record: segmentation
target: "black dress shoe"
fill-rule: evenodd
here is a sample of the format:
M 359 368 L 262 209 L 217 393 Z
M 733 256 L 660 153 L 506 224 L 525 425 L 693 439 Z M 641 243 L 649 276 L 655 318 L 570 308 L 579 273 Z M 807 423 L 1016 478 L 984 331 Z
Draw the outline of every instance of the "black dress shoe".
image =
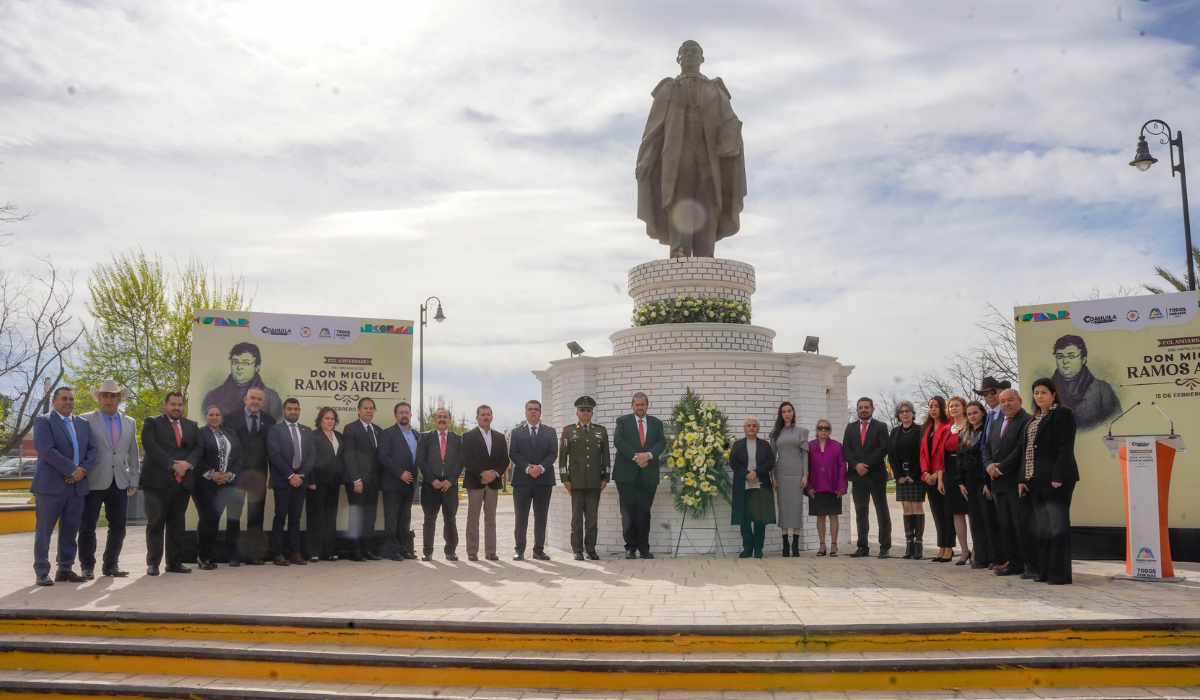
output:
M 364 555 L 367 560 L 374 561 L 378 561 L 383 558 L 374 553 L 369 552 Z
M 637 555 L 636 551 L 627 551 L 625 557 L 627 559 L 637 559 Z
M 645 553 L 641 553 L 641 557 L 644 559 L 653 559 L 654 555 L 650 552 L 643 552 Z
M 402 554 L 404 558 L 410 560 L 415 560 L 419 559 L 418 555 L 414 552 L 406 552 Z
M 544 553 L 534 552 L 532 557 L 536 560 L 546 561 L 550 561 L 552 559 Z
M 1037 572 L 1029 571 L 1028 570 L 1020 575 L 1020 578 L 1024 580 L 1032 580 L 1037 579 L 1042 577 Z
M 391 561 L 402 562 L 405 557 L 400 554 L 394 554 L 387 557 Z
M 869 548 L 859 547 L 854 552 L 849 555 L 852 558 L 869 557 Z
M 42 575 L 37 575 L 35 584 L 38 586 L 53 586 L 54 582 L 47 573 Z
M 81 568 L 81 575 L 87 580 L 94 580 L 94 568 Z
M 523 561 L 525 558 L 523 554 L 523 553 L 518 552 L 513 555 L 512 560 L 515 561 Z
M 362 562 L 366 560 L 361 554 L 357 553 L 353 553 L 347 558 L 351 561 L 356 562 Z
M 159 565 L 149 565 L 147 568 L 147 575 L 152 576 L 160 576 L 160 570 Z
M 256 557 L 248 558 L 244 563 L 248 565 L 259 566 L 264 565 L 264 561 L 260 558 Z
M 179 563 L 166 567 L 166 572 L 171 573 L 184 574 L 188 574 L 192 572 L 192 569 L 187 567 L 180 563 Z
M 574 560 L 579 561 L 583 561 L 585 557 L 584 558 L 584 554 L 581 552 L 575 552 L 574 555 Z
M 600 555 L 594 551 L 587 554 L 587 558 L 590 560 L 599 560 L 601 559 Z
M 994 569 L 993 573 L 998 576 L 1018 576 L 1025 572 L 1008 567 L 999 566 Z
M 446 558 L 447 561 L 458 561 L 459 559 L 455 554 L 451 553 L 452 554 L 447 554 L 445 558 Z
M 971 562 L 971 569 L 984 569 L 989 568 L 989 565 L 983 563 L 978 561 Z
M 744 550 L 739 554 L 739 558 L 749 558 L 753 556 L 753 550 Z
M 216 564 L 210 560 L 200 560 L 198 568 L 205 571 L 214 570 L 218 568 Z
M 123 578 L 129 575 L 129 571 L 122 570 L 118 567 L 113 568 L 105 568 L 101 571 L 103 575 L 109 577 L 118 577 Z
M 229 567 L 239 567 L 241 564 L 240 558 L 234 557 L 229 559 L 228 564 Z
M 433 558 L 431 554 L 426 554 L 422 555 L 420 560 L 426 562 L 430 562 L 434 559 Z
M 890 548 L 882 548 L 877 556 L 879 559 L 883 559 L 890 558 Z
M 499 557 L 495 554 L 485 555 L 485 559 L 489 561 L 498 561 Z
M 478 561 L 478 556 L 476 555 L 468 555 L 468 561 Z
M 86 578 L 70 570 L 58 570 L 55 575 L 54 580 L 56 582 L 64 582 L 77 583 L 86 582 Z

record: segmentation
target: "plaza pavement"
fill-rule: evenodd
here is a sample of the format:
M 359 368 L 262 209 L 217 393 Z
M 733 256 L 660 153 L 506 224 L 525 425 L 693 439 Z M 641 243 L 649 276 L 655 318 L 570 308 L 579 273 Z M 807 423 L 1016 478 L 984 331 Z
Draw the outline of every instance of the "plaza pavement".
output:
M 1200 617 L 1200 564 L 1179 564 L 1176 569 L 1188 579 L 1175 585 L 1114 581 L 1110 575 L 1123 571 L 1123 562 L 1075 561 L 1075 586 L 1054 587 L 959 566 L 918 561 L 848 558 L 851 546 L 842 544 L 842 556 L 833 558 L 804 554 L 799 559 L 779 557 L 777 542 L 768 541 L 767 558 L 699 557 L 628 560 L 613 552 L 597 562 L 574 562 L 568 552 L 550 551 L 553 561 L 512 562 L 512 499 L 500 499 L 499 562 L 468 562 L 460 545 L 458 563 L 445 562 L 438 547 L 434 562 L 324 562 L 301 567 L 263 566 L 147 577 L 144 572 L 144 527 L 130 528 L 121 565 L 132 573 L 127 579 L 98 578 L 88 583 L 35 588 L 32 567 L 32 533 L 0 535 L 0 608 L 53 609 L 326 616 L 343 618 L 504 622 L 674 625 L 907 623 Z M 414 528 L 420 537 L 420 508 L 414 509 Z M 460 529 L 465 519 L 465 500 L 460 511 Z M 901 531 L 895 554 L 903 552 Z M 899 510 L 894 511 L 894 523 L 901 523 Z

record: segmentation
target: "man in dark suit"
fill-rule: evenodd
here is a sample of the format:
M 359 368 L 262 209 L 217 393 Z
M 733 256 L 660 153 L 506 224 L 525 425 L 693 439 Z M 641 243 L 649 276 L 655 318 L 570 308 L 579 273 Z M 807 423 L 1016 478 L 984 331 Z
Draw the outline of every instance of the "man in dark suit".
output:
M 164 552 L 164 529 L 166 550 L 166 571 L 172 573 L 190 573 L 191 569 L 183 565 L 180 558 L 183 550 L 186 527 L 185 519 L 194 477 L 193 465 L 199 462 L 202 450 L 196 423 L 183 417 L 184 399 L 180 392 L 169 392 L 165 400 L 163 415 L 146 418 L 141 434 L 144 456 L 140 482 L 144 493 L 147 522 L 146 540 L 148 575 L 157 576 Z
M 83 513 L 85 498 L 89 492 L 88 475 L 94 464 L 98 450 L 87 421 L 72 415 L 75 403 L 73 391 L 67 387 L 58 387 L 52 394 L 52 410 L 34 420 L 33 432 L 37 461 L 31 491 L 35 496 L 35 516 L 34 565 L 37 586 L 51 586 L 55 581 L 79 583 L 88 579 L 72 571 L 77 551 L 76 539 Z M 56 524 L 59 528 L 57 562 L 57 570 L 54 580 L 50 579 L 49 544 Z
M 439 511 L 443 519 L 443 535 L 446 560 L 458 561 L 455 552 L 458 541 L 456 518 L 458 503 L 458 480 L 463 470 L 461 455 L 461 436 L 450 431 L 451 416 L 447 409 L 438 408 L 434 416 L 435 429 L 423 434 L 418 445 L 417 464 L 422 476 L 422 483 L 420 497 L 424 516 L 423 531 L 423 561 L 432 561 L 435 529 Z
M 357 409 L 358 420 L 348 423 L 343 432 L 343 465 L 346 475 L 346 492 L 350 509 L 348 528 L 354 547 L 350 557 L 351 561 L 376 560 L 383 558 L 377 553 L 376 532 L 376 519 L 382 477 L 378 454 L 383 431 L 372 423 L 375 412 L 375 402 L 370 397 L 361 397 Z
M 550 560 L 544 550 L 549 506 L 555 482 L 554 465 L 557 458 L 557 436 L 554 429 L 541 424 L 541 402 L 531 399 L 525 404 L 526 423 L 513 431 L 510 437 L 509 456 L 514 467 L 511 478 L 515 516 L 515 528 L 514 535 L 515 549 L 514 560 L 523 560 L 527 541 L 528 519 L 531 504 L 534 512 L 534 537 L 533 558 L 539 560 Z
M 264 410 L 265 394 L 261 388 L 251 387 L 245 392 L 243 408 L 225 416 L 224 424 L 235 432 L 243 453 L 242 469 L 235 482 L 235 487 L 243 492 L 246 505 L 246 526 L 241 534 L 238 550 L 241 560 L 232 556 L 228 565 L 235 567 L 243 563 L 261 566 L 268 549 L 264 532 L 264 516 L 269 467 L 266 446 L 266 436 L 270 428 L 276 424 L 275 418 Z
M 874 406 L 872 398 L 864 397 L 859 399 L 856 405 L 857 420 L 847 426 L 844 434 L 843 449 L 847 464 L 847 477 L 851 485 L 858 535 L 857 548 L 850 557 L 869 557 L 869 514 L 868 507 L 873 501 L 879 527 L 880 558 L 888 558 L 891 544 L 891 524 L 886 491 L 889 476 L 885 461 L 888 448 L 888 428 L 883 422 L 873 419 Z
M 414 544 L 407 539 L 411 528 L 411 510 L 418 474 L 415 459 L 419 443 L 419 432 L 411 428 L 411 405 L 404 401 L 397 403 L 394 409 L 395 424 L 382 432 L 378 450 L 378 458 L 381 469 L 387 556 L 391 561 L 401 561 L 406 558 L 415 559 Z
M 315 447 L 311 427 L 299 425 L 300 405 L 296 398 L 288 398 L 283 405 L 283 421 L 272 427 L 267 434 L 267 447 L 270 470 L 270 484 L 274 497 L 274 514 L 271 540 L 275 566 L 307 565 L 301 554 L 300 522 L 308 486 L 308 479 L 315 463 Z M 287 531 L 286 541 L 284 535 L 285 524 Z
M 644 559 L 653 558 L 649 542 L 651 510 L 659 482 L 659 458 L 667 448 L 662 421 L 648 414 L 648 397 L 643 392 L 636 392 L 632 400 L 633 413 L 617 418 L 613 441 L 617 452 L 611 475 L 617 486 L 627 559 L 636 559 L 639 552 Z
M 468 516 L 466 530 L 466 547 L 469 561 L 478 560 L 479 540 L 479 513 L 483 510 L 485 522 L 485 558 L 490 561 L 497 561 L 496 511 L 499 490 L 509 466 L 508 448 L 503 435 L 490 429 L 492 418 L 492 409 L 484 404 L 477 408 L 476 418 L 477 427 L 462 436 L 461 454 L 464 473 L 463 483 L 468 495 Z
M 1024 454 L 1019 448 L 1031 415 L 1022 408 L 1022 399 L 1016 390 L 1009 388 L 1000 393 L 1000 409 L 1002 416 L 991 428 L 989 438 L 982 448 L 983 461 L 992 480 L 991 489 L 995 495 L 1001 542 L 1006 560 L 1005 564 L 993 570 L 999 576 L 1018 575 L 1027 579 L 1037 578 L 1039 570 L 1035 537 L 1033 529 L 1034 511 L 1031 496 L 1020 492 L 1019 481 L 1024 465 Z

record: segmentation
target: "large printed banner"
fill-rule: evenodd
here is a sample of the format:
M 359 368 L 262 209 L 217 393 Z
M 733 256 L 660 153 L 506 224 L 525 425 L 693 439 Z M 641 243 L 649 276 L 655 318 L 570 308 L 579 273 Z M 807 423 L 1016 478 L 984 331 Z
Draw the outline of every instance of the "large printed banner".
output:
M 245 393 L 252 387 L 262 388 L 266 397 L 264 410 L 279 419 L 283 401 L 294 396 L 301 404 L 301 421 L 311 426 L 320 407 L 330 406 L 338 410 L 341 426 L 354 419 L 360 397 L 372 397 L 379 408 L 375 422 L 385 429 L 393 423 L 392 408 L 396 402 L 411 400 L 412 354 L 412 321 L 315 316 L 214 310 L 195 310 L 193 318 L 189 418 L 203 424 L 206 408 L 218 404 L 226 414 L 242 410 Z
M 1198 292 L 1178 293 L 1029 306 L 1015 308 L 1020 389 L 1027 409 L 1032 412 L 1031 382 L 1040 377 L 1052 377 L 1066 405 L 1075 410 L 1079 431 L 1075 442 L 1081 477 L 1072 501 L 1072 525 L 1091 527 L 1125 527 L 1124 487 L 1119 458 L 1101 443 L 1110 422 L 1135 404 L 1142 403 L 1113 426 L 1113 434 L 1167 434 L 1171 426 L 1152 402 L 1174 421 L 1174 428 L 1192 450 L 1177 456 L 1170 490 L 1169 528 L 1200 528 L 1200 459 L 1200 321 Z

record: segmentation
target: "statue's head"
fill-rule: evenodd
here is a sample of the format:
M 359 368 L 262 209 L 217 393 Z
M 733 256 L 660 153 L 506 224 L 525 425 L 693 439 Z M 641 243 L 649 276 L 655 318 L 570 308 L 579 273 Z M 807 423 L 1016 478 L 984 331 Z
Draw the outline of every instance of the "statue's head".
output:
M 693 40 L 687 40 L 680 46 L 677 56 L 677 62 L 685 72 L 698 72 L 701 65 L 704 61 L 703 51 L 699 43 Z

